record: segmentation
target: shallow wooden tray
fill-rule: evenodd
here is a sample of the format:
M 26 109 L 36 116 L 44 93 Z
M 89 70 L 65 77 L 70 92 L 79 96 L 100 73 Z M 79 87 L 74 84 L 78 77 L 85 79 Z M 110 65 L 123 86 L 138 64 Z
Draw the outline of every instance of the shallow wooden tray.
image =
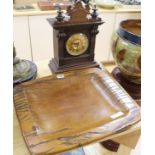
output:
M 42 78 L 29 82 L 24 83 L 14 88 L 14 105 L 25 141 L 30 152 L 34 155 L 46 155 L 44 154 L 52 155 L 73 149 L 94 142 L 102 141 L 106 137 L 115 134 L 125 128 L 140 120 L 140 108 L 136 103 L 112 77 L 105 70 L 101 70 L 96 68 L 86 69 L 77 71 L 73 71 L 63 74 L 59 74 Z

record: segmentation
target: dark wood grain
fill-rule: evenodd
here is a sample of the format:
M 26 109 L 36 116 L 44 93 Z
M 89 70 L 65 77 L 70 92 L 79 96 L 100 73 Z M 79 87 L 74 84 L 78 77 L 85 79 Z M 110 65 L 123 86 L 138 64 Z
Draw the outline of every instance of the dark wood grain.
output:
M 114 152 L 117 152 L 119 148 L 120 144 L 112 140 L 109 140 L 101 142 L 102 146 L 103 146 L 107 149 Z

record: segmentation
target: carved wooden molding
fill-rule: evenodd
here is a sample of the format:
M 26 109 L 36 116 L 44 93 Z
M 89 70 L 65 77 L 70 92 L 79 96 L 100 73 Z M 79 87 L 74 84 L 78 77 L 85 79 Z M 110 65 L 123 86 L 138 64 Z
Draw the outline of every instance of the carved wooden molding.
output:
M 91 29 L 91 33 L 95 35 L 99 33 L 98 28 L 98 26 L 94 26 L 92 30 Z
M 69 21 L 71 22 L 82 21 L 80 22 L 84 21 L 88 21 L 88 16 L 90 13 L 89 14 L 90 8 L 88 4 L 85 4 L 81 1 L 77 1 L 73 6 L 69 6 L 67 10 L 67 14 L 70 16 L 70 20 Z
M 58 39 L 64 38 L 68 35 L 65 34 L 67 33 L 62 32 L 58 33 L 57 37 L 60 38 Z
M 75 2 L 72 6 L 68 6 L 66 12 L 66 13 L 68 17 L 63 18 L 65 17 L 62 14 L 61 8 L 59 9 L 58 14 L 56 18 L 56 20 L 54 24 L 58 25 L 69 24 L 87 23 L 100 22 L 101 22 L 101 18 L 98 17 L 96 6 L 94 6 L 93 10 L 92 8 L 92 13 L 89 11 L 91 10 L 89 4 L 87 3 L 82 2 L 84 1 L 79 0 Z

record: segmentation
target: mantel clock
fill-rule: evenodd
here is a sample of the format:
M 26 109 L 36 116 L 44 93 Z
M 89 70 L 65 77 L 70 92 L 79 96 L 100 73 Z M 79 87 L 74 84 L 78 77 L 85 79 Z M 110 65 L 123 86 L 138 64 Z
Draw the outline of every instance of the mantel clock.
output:
M 98 26 L 102 24 L 103 22 L 99 16 L 98 18 L 96 6 L 95 5 L 91 11 L 90 6 L 90 5 L 80 0 L 76 1 L 75 1 L 73 5 L 68 7 L 66 11 L 66 15 L 64 16 L 62 10 L 61 12 L 61 8 L 59 8 L 57 17 L 56 18 L 48 19 L 48 20 L 50 24 L 53 28 L 53 32 L 54 54 L 54 58 L 50 61 L 49 66 L 53 73 L 57 73 L 66 71 L 71 70 L 85 68 L 93 67 L 97 67 L 98 65 L 94 60 L 94 53 L 96 36 L 98 33 Z

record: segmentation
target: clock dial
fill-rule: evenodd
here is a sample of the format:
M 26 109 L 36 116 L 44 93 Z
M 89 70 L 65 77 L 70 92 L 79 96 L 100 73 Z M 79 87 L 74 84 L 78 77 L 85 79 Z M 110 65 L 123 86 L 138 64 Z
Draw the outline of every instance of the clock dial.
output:
M 66 43 L 66 49 L 69 54 L 75 56 L 82 54 L 88 49 L 89 42 L 87 36 L 85 34 L 81 33 L 76 33 L 69 37 Z

